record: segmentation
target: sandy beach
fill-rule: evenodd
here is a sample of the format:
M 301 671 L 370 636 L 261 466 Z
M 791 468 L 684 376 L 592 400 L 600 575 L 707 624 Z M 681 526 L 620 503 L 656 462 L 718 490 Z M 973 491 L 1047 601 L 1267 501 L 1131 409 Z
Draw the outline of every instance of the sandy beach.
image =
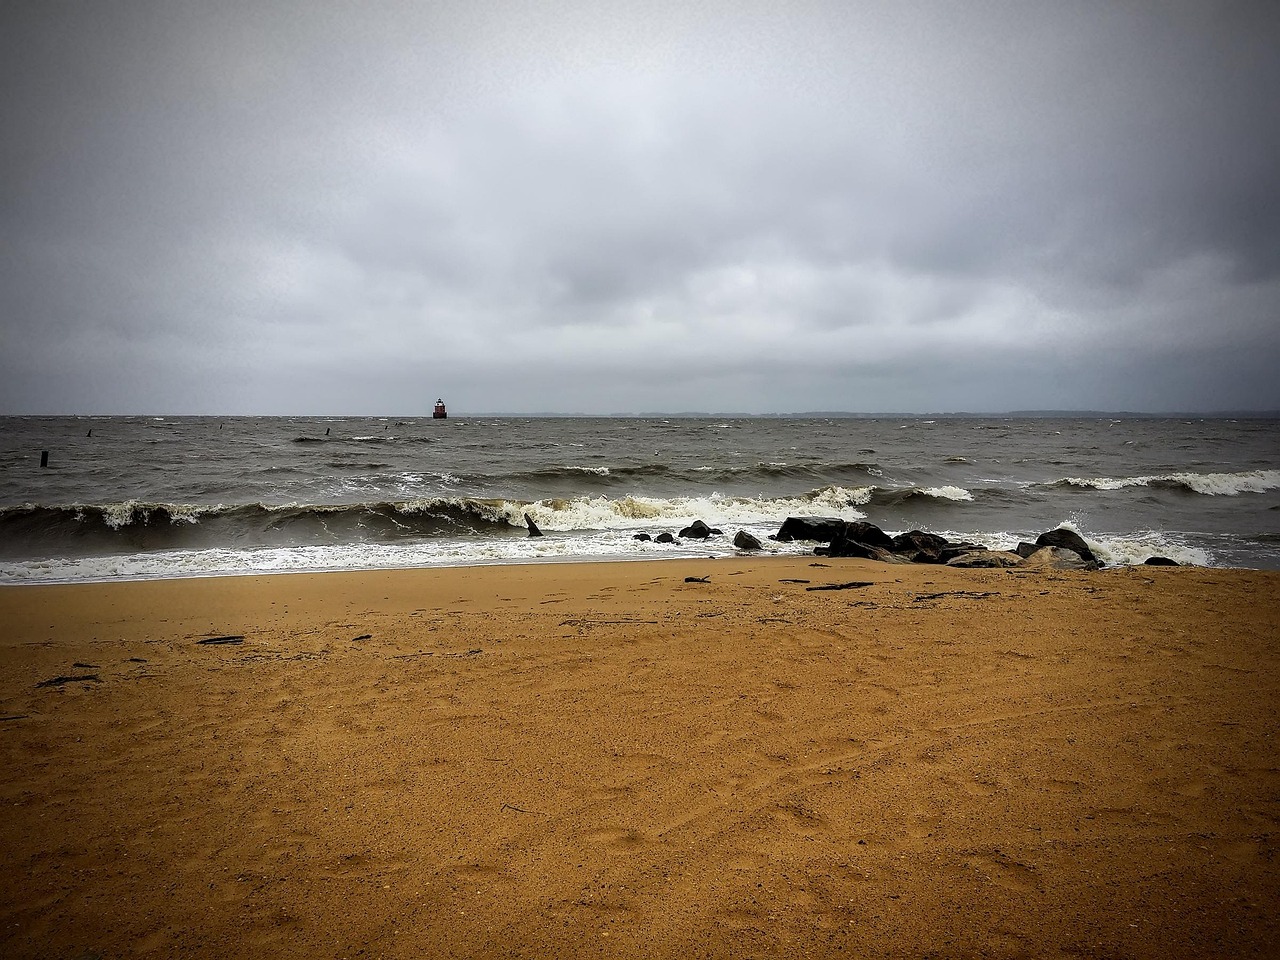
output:
M 1280 573 L 1200 568 L 1124 568 L 1085 573 L 965 570 L 803 557 L 511 566 L 0 588 L 0 747 L 3 751 L 0 955 L 11 958 L 168 957 L 1274 957 L 1280 949 L 1280 873 L 1274 860 L 1280 805 Z

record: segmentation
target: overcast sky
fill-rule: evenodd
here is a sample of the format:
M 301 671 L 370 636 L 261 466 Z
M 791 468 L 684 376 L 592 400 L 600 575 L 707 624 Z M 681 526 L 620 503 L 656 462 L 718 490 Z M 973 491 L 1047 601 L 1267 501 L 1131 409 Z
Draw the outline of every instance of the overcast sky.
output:
M 1057 408 L 1155 411 L 1280 408 L 1280 3 L 1148 2 L 857 2 L 435 2 L 2 0 L 0 13 L 0 413 L 426 414 L 438 395 L 456 412 L 609 412 L 992 411 Z

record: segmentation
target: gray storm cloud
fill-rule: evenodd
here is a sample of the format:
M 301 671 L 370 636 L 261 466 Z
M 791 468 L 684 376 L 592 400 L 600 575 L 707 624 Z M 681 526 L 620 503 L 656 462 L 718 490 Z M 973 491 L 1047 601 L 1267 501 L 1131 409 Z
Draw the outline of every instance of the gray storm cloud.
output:
M 0 267 L 4 343 L 0 411 L 13 412 L 421 413 L 441 394 L 459 411 L 714 411 L 1280 408 L 1280 119 L 1280 14 L 1265 4 L 882 3 L 551 5 L 40 3 L 4 6 L 0 224 L 8 253 Z

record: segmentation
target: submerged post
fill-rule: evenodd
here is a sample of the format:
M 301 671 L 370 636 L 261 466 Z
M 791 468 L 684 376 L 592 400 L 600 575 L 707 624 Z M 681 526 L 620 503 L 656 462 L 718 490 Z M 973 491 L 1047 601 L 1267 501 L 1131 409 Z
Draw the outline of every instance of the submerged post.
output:
M 42 450 L 41 455 L 41 461 L 40 466 L 43 468 L 47 468 L 48 464 L 49 452 L 46 450 Z

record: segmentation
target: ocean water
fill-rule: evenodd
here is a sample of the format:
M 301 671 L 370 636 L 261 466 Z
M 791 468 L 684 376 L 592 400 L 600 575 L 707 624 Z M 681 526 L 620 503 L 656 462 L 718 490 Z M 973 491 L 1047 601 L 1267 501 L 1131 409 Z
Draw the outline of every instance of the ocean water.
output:
M 746 529 L 777 553 L 811 553 L 813 544 L 768 541 L 788 515 L 869 519 L 891 533 L 919 529 L 1006 549 L 1062 524 L 1077 530 L 1108 564 L 1136 564 L 1155 554 L 1198 565 L 1280 569 L 1280 421 L 1258 419 L 986 418 L 543 418 L 455 416 L 449 419 L 62 417 L 0 418 L 0 582 L 13 583 L 543 561 L 733 555 L 733 534 Z M 724 537 L 666 545 L 634 539 L 638 533 L 677 532 L 697 518 L 724 531 Z M 526 513 L 545 535 L 528 536 Z

